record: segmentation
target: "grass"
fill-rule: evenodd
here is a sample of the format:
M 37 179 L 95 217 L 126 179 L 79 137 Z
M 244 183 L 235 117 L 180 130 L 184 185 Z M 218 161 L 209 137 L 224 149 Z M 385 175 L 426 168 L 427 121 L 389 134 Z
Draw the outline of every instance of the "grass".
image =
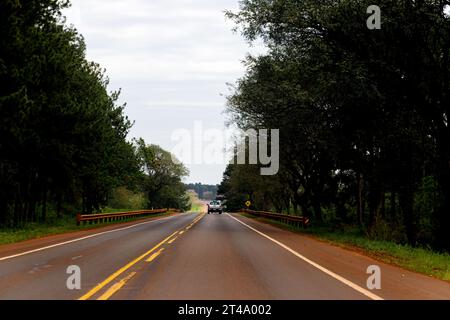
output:
M 343 248 L 348 249 L 362 253 L 375 259 L 386 263 L 398 266 L 411 271 L 420 273 L 450 282 L 450 254 L 437 252 L 427 248 L 413 247 L 392 242 L 366 238 L 358 229 L 352 229 L 345 231 L 332 231 L 326 227 L 308 227 L 307 229 L 299 228 L 283 223 L 263 218 L 259 218 L 246 214 L 241 214 L 247 217 L 274 225 L 295 232 L 312 237 Z
M 69 232 L 72 232 L 89 229 L 94 229 L 115 224 L 144 219 L 149 217 L 130 218 L 119 221 L 100 223 L 89 225 L 89 224 L 77 226 L 75 217 L 65 216 L 60 219 L 50 217 L 49 222 L 43 223 L 30 223 L 20 228 L 0 228 L 0 245 L 5 244 L 9 244 L 27 240 L 39 238 L 51 235 L 61 234 Z M 134 211 L 127 209 L 107 209 L 108 213 Z M 152 217 L 164 216 L 166 213 L 152 215 Z

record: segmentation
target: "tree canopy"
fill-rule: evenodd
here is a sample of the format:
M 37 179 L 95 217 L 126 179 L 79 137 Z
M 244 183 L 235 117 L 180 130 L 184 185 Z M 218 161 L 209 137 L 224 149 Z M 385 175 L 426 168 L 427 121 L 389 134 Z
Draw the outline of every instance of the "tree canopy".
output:
M 237 28 L 248 41 L 262 39 L 268 48 L 268 54 L 246 58 L 247 74 L 234 85 L 234 92 L 229 98 L 228 109 L 233 119 L 243 128 L 280 128 L 281 169 L 277 179 L 282 188 L 267 189 L 267 182 L 251 184 L 251 195 L 261 191 L 268 193 L 265 199 L 288 197 L 283 210 L 297 210 L 319 222 L 358 224 L 370 234 L 376 235 L 384 224 L 402 242 L 430 244 L 440 248 L 450 249 L 450 237 L 447 230 L 450 226 L 450 130 L 448 126 L 450 78 L 450 18 L 444 11 L 447 1 L 430 0 L 418 1 L 378 1 L 382 16 L 381 30 L 369 30 L 366 25 L 367 11 L 370 1 L 334 0 L 319 1 L 309 0 L 296 1 L 242 0 L 239 12 L 226 14 L 237 23 Z M 225 175 L 223 185 L 232 197 L 243 193 L 233 186 L 233 180 L 237 179 L 241 188 L 248 180 L 237 176 L 244 170 L 230 164 Z M 262 209 L 281 208 L 277 201 L 254 201 L 255 206 Z
M 86 59 L 86 46 L 82 37 L 74 28 L 66 25 L 61 11 L 70 5 L 68 1 L 50 0 L 34 0 L 26 1 L 6 0 L 0 2 L 0 225 L 13 225 L 18 226 L 31 221 L 45 220 L 49 208 L 59 216 L 65 212 L 73 214 L 78 210 L 87 213 L 99 211 L 115 188 L 123 186 L 129 189 L 141 190 L 145 175 L 155 179 L 149 166 L 157 163 L 147 163 L 146 172 L 142 171 L 142 145 L 136 146 L 126 139 L 132 123 L 124 113 L 125 105 L 118 104 L 119 92 L 108 92 L 109 81 L 104 70 L 97 64 Z M 152 206 L 175 205 L 175 202 L 156 202 L 153 198 L 149 201 Z M 169 177 L 175 180 L 185 174 L 181 167 Z M 162 184 L 167 190 L 174 182 L 161 181 L 157 192 L 162 192 Z M 172 197 L 179 196 L 182 190 L 180 185 L 176 191 L 163 191 L 167 193 L 175 192 Z M 166 152 L 159 148 L 152 147 L 167 158 Z M 152 197 L 159 196 L 148 193 Z

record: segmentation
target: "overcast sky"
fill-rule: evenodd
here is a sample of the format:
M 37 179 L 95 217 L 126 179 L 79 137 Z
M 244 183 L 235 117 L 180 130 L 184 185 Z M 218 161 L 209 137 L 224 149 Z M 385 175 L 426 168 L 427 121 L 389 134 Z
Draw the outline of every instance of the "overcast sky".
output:
M 173 132 L 179 129 L 186 129 L 192 132 L 196 121 L 202 121 L 204 129 L 224 129 L 227 118 L 223 113 L 225 106 L 225 96 L 228 92 L 226 83 L 233 83 L 244 74 L 243 60 L 247 53 L 255 53 L 263 51 L 261 47 L 250 47 L 240 35 L 232 32 L 233 23 L 224 18 L 224 10 L 238 10 L 238 0 L 129 0 L 125 1 L 111 0 L 72 0 L 72 7 L 64 12 L 68 19 L 68 23 L 73 24 L 84 37 L 86 42 L 88 59 L 97 62 L 106 69 L 109 77 L 111 90 L 122 89 L 121 102 L 127 102 L 126 114 L 136 122 L 129 137 L 143 137 L 147 143 L 157 144 L 170 151 L 180 142 L 171 140 Z M 225 164 L 215 165 L 196 165 L 188 164 L 190 175 L 186 182 L 220 183 Z

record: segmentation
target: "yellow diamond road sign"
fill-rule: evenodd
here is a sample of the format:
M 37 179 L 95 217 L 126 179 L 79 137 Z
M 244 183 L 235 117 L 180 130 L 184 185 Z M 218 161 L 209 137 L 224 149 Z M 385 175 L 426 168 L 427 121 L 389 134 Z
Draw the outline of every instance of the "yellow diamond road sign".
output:
M 245 204 L 247 207 L 250 207 L 251 203 L 250 201 L 246 201 Z

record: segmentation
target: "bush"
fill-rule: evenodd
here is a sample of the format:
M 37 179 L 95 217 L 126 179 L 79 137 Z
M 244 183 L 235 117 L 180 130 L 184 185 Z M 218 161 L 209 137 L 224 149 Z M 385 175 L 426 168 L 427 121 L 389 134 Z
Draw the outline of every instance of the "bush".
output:
M 146 208 L 146 196 L 142 193 L 135 193 L 129 190 L 125 187 L 119 187 L 114 189 L 112 193 L 108 202 L 108 207 L 115 209 L 123 209 L 138 210 Z

